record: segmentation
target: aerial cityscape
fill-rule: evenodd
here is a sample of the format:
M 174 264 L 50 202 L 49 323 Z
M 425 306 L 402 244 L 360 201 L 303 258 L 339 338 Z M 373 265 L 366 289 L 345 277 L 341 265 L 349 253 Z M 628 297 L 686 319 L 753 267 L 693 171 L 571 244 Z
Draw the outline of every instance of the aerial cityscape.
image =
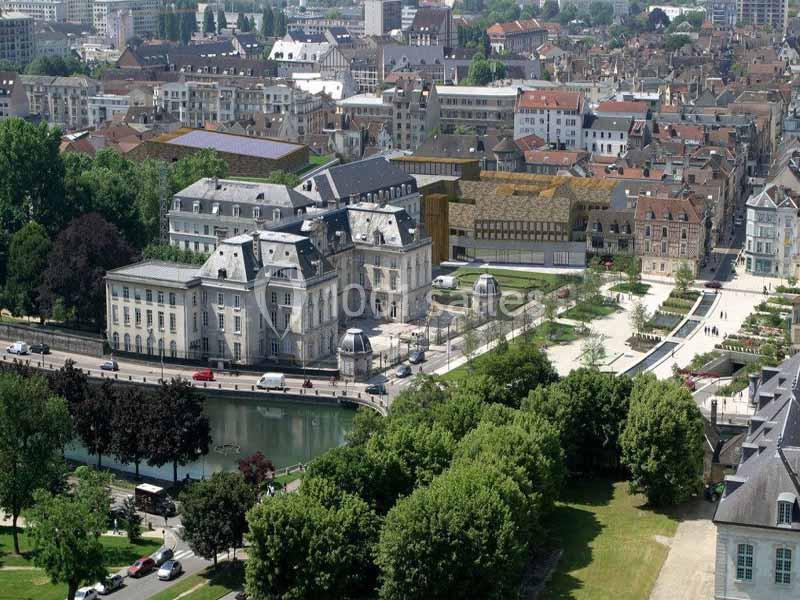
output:
M 0 0 L 0 600 L 477 600 L 799 600 L 800 581 L 800 0 L 276 0 Z

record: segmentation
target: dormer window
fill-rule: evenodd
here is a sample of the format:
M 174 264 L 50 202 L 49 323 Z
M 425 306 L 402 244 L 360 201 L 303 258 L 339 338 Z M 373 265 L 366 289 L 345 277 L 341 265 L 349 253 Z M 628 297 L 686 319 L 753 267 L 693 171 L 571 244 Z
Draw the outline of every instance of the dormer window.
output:
M 193 213 L 198 215 L 201 211 L 201 204 L 199 201 L 195 201 L 194 203 L 193 201 Z
M 216 202 L 212 204 L 212 214 L 215 215 L 219 215 L 220 213 L 220 203 Z
M 176 198 L 173 203 L 173 209 L 177 211 L 180 211 L 181 209 L 181 200 Z
M 260 207 L 254 207 L 253 210 L 253 218 L 256 219 L 257 219 L 261 217 L 261 211 Z
M 795 498 L 791 493 L 783 493 L 779 495 L 777 505 L 777 525 L 785 525 L 790 526 L 792 523 L 793 513 L 793 509 Z
M 281 218 L 281 213 L 280 209 L 276 208 L 274 208 L 272 212 L 272 220 L 275 221 L 279 221 Z

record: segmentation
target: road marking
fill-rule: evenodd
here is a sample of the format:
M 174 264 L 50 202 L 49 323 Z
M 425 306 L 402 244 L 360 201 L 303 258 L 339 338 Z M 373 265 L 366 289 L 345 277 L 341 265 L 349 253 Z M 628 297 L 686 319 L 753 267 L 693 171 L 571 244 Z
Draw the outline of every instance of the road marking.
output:
M 190 557 L 194 554 L 193 551 L 189 550 L 184 550 L 175 554 L 174 557 L 175 560 L 179 560 Z

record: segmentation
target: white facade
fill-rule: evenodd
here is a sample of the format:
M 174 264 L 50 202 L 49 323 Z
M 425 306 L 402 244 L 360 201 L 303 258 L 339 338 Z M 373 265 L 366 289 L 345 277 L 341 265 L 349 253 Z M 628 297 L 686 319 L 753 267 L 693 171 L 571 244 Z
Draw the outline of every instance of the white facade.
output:
M 324 54 L 330 49 L 330 44 L 326 42 L 312 43 L 281 39 L 275 42 L 270 52 L 269 59 L 282 63 L 314 63 L 321 59 Z
M 656 9 L 661 9 L 671 21 L 672 20 L 681 15 L 685 15 L 694 12 L 706 13 L 706 9 L 699 6 L 684 6 L 662 5 L 650 5 L 648 8 L 648 13 Z
M 62 22 L 66 20 L 67 16 L 67 10 L 66 3 L 62 0 L 3 0 L 0 6 L 3 11 L 17 12 L 27 14 L 36 20 L 45 21 Z
M 112 120 L 115 115 L 123 115 L 127 113 L 130 103 L 130 98 L 126 95 L 102 94 L 89 97 L 88 102 L 89 121 L 90 126 L 96 127 L 104 122 Z
M 628 140 L 630 128 L 632 124 L 632 118 L 597 117 L 591 121 L 591 126 L 583 131 L 583 143 L 584 149 L 598 155 L 611 156 L 622 156 L 628 151 Z
M 535 90 L 523 93 L 518 99 L 514 117 L 514 140 L 533 134 L 541 137 L 547 143 L 553 143 L 568 149 L 583 147 L 584 120 L 588 114 L 588 107 L 581 94 L 574 92 L 555 92 Z M 519 100 L 526 97 L 530 98 L 529 102 Z
M 753 196 L 747 201 L 745 250 L 746 270 L 755 274 L 765 276 L 787 277 L 795 275 L 798 252 L 798 209 L 791 197 L 783 197 L 781 190 L 774 186 Z
M 142 37 L 147 37 L 157 31 L 158 25 L 158 16 L 162 3 L 158 0 L 94 0 L 92 9 L 93 25 L 98 35 L 109 38 L 114 26 L 109 23 L 114 17 L 114 13 L 121 11 L 130 11 L 133 16 L 133 34 Z

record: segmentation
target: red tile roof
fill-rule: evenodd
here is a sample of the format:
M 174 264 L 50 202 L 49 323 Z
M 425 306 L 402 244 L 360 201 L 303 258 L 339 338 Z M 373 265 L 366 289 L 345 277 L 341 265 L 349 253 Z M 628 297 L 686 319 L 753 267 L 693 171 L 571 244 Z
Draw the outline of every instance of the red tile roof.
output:
M 487 28 L 487 32 L 490 37 L 495 36 L 499 37 L 511 34 L 521 34 L 545 28 L 535 19 L 529 19 L 527 20 L 518 20 L 509 22 L 497 23 Z
M 532 90 L 523 92 L 517 99 L 517 109 L 522 108 L 576 110 L 580 110 L 583 104 L 583 96 L 580 92 Z
M 646 102 L 634 101 L 606 101 L 599 103 L 596 112 L 599 113 L 607 112 L 616 113 L 623 113 L 642 114 L 647 112 L 648 106 Z
M 583 158 L 587 157 L 587 152 L 555 151 L 526 151 L 524 155 L 526 163 L 563 166 L 572 166 L 579 162 Z
M 635 216 L 636 220 L 671 220 L 664 218 L 666 214 L 671 215 L 673 221 L 681 221 L 680 216 L 686 214 L 687 218 L 686 222 L 696 224 L 701 222 L 701 217 L 695 205 L 691 200 L 683 198 L 669 198 L 646 196 L 639 196 L 637 203 Z M 655 219 L 651 219 L 651 213 Z

